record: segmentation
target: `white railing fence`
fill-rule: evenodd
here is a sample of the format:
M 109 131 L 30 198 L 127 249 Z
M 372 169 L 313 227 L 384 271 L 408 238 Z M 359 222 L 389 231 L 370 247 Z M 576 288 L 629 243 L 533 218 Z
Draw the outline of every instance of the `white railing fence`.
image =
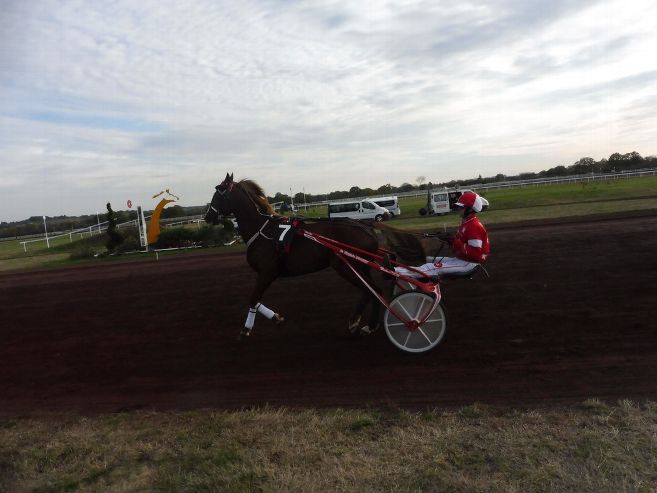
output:
M 87 227 L 71 230 L 67 232 L 62 232 L 60 231 L 48 234 L 38 238 L 19 242 L 23 246 L 24 252 L 27 252 L 27 245 L 29 244 L 46 241 L 47 248 L 50 248 L 50 241 L 69 236 L 69 242 L 73 242 L 74 236 L 76 236 L 76 239 L 81 239 L 87 236 L 99 235 L 107 231 L 110 222 L 106 221 L 104 222 L 95 224 Z M 138 220 L 134 219 L 123 223 L 117 224 L 117 229 L 120 229 L 130 227 L 138 227 Z
M 459 187 L 466 189 L 473 189 L 478 191 L 485 190 L 512 188 L 520 188 L 532 186 L 539 186 L 557 184 L 606 180 L 627 179 L 635 177 L 653 176 L 657 176 L 657 169 L 646 169 L 611 173 L 594 173 L 590 174 L 542 178 L 488 183 L 469 184 Z M 378 196 L 388 196 L 393 195 L 402 198 L 426 196 L 427 190 L 414 190 L 407 192 L 400 192 L 396 193 L 388 192 L 374 196 L 346 197 L 342 199 L 333 199 L 303 204 L 294 204 L 299 208 L 305 207 L 310 208 L 328 205 L 331 202 L 335 202 L 341 200 L 358 200 L 375 198 Z
M 657 168 L 609 173 L 593 173 L 581 175 L 550 177 L 522 180 L 518 180 L 481 184 L 465 185 L 461 188 L 474 189 L 478 191 L 512 188 L 518 188 L 568 183 L 597 181 L 602 180 L 614 180 L 657 175 Z M 94 225 L 65 232 L 58 232 L 34 239 L 19 242 L 27 253 L 27 244 L 45 241 L 50 248 L 49 241 L 68 236 L 71 243 L 74 237 L 78 235 L 82 238 L 86 235 L 102 234 L 108 230 L 108 221 Z M 200 228 L 205 216 L 201 214 L 174 218 L 162 219 L 161 223 L 163 227 L 170 227 L 188 224 L 195 224 Z M 295 204 L 296 210 L 324 206 L 339 199 L 332 199 L 301 204 Z M 427 190 L 414 190 L 414 191 L 394 193 L 397 197 L 402 198 L 426 196 Z M 117 225 L 117 228 L 138 227 L 138 218 Z M 349 199 L 358 200 L 376 198 L 375 196 L 349 197 Z M 144 218 L 149 219 L 151 215 Z

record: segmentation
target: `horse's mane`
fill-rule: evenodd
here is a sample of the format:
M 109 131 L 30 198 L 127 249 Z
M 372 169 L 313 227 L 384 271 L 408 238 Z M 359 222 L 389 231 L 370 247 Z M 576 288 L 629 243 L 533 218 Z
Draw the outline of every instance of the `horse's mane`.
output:
M 260 211 L 261 212 L 270 215 L 277 215 L 268 201 L 262 187 L 252 180 L 248 179 L 241 179 L 238 183 L 256 204 Z

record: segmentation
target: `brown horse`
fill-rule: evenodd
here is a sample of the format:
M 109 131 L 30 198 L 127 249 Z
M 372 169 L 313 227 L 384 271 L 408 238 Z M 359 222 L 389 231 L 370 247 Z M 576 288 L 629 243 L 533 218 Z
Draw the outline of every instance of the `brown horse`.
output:
M 204 220 L 212 224 L 218 224 L 220 216 L 234 214 L 237 220 L 239 232 L 247 246 L 247 262 L 257 274 L 256 284 L 250 298 L 250 306 L 245 325 L 240 335 L 249 336 L 257 313 L 279 322 L 283 320 L 281 316 L 263 305 L 260 301 L 265 291 L 276 278 L 282 276 L 295 276 L 316 272 L 330 266 L 342 276 L 361 290 L 362 296 L 349 321 L 349 330 L 353 333 L 370 333 L 378 327 L 380 316 L 380 307 L 378 301 L 352 271 L 327 248 L 299 235 L 294 236 L 290 251 L 283 260 L 276 242 L 290 231 L 289 225 L 281 222 L 282 216 L 275 214 L 261 187 L 251 180 L 233 181 L 233 174 L 227 174 L 225 179 L 217 186 Z M 319 234 L 370 252 L 376 252 L 378 247 L 377 236 L 370 228 L 352 220 L 305 222 L 302 227 L 307 231 Z M 367 266 L 358 264 L 353 267 L 378 291 Z M 371 303 L 371 315 L 367 325 L 359 326 L 362 315 L 367 303 Z

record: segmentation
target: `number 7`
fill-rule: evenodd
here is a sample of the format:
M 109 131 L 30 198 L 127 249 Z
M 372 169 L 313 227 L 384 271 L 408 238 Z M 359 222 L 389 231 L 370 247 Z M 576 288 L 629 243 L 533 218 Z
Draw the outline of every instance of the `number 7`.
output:
M 286 225 L 280 224 L 279 227 L 280 228 L 283 230 L 280 235 L 279 240 L 281 242 L 283 241 L 285 236 L 290 229 L 291 229 L 291 225 Z

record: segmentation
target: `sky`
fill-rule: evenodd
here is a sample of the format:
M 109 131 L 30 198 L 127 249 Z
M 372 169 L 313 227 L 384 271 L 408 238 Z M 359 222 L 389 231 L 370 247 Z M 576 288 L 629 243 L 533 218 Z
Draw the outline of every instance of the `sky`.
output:
M 127 209 L 127 200 L 151 210 L 157 202 L 152 196 L 167 188 L 180 197 L 180 205 L 204 205 L 227 172 L 257 181 L 268 193 L 314 193 L 417 182 L 419 176 L 434 182 L 534 171 L 570 164 L 587 155 L 597 160 L 614 153 L 636 151 L 645 156 L 657 154 L 657 0 L 582 0 L 298 1 L 140 0 L 94 1 L 4 0 L 0 12 L 0 221 L 22 220 L 32 216 L 78 215 L 103 211 L 109 200 L 115 210 Z

